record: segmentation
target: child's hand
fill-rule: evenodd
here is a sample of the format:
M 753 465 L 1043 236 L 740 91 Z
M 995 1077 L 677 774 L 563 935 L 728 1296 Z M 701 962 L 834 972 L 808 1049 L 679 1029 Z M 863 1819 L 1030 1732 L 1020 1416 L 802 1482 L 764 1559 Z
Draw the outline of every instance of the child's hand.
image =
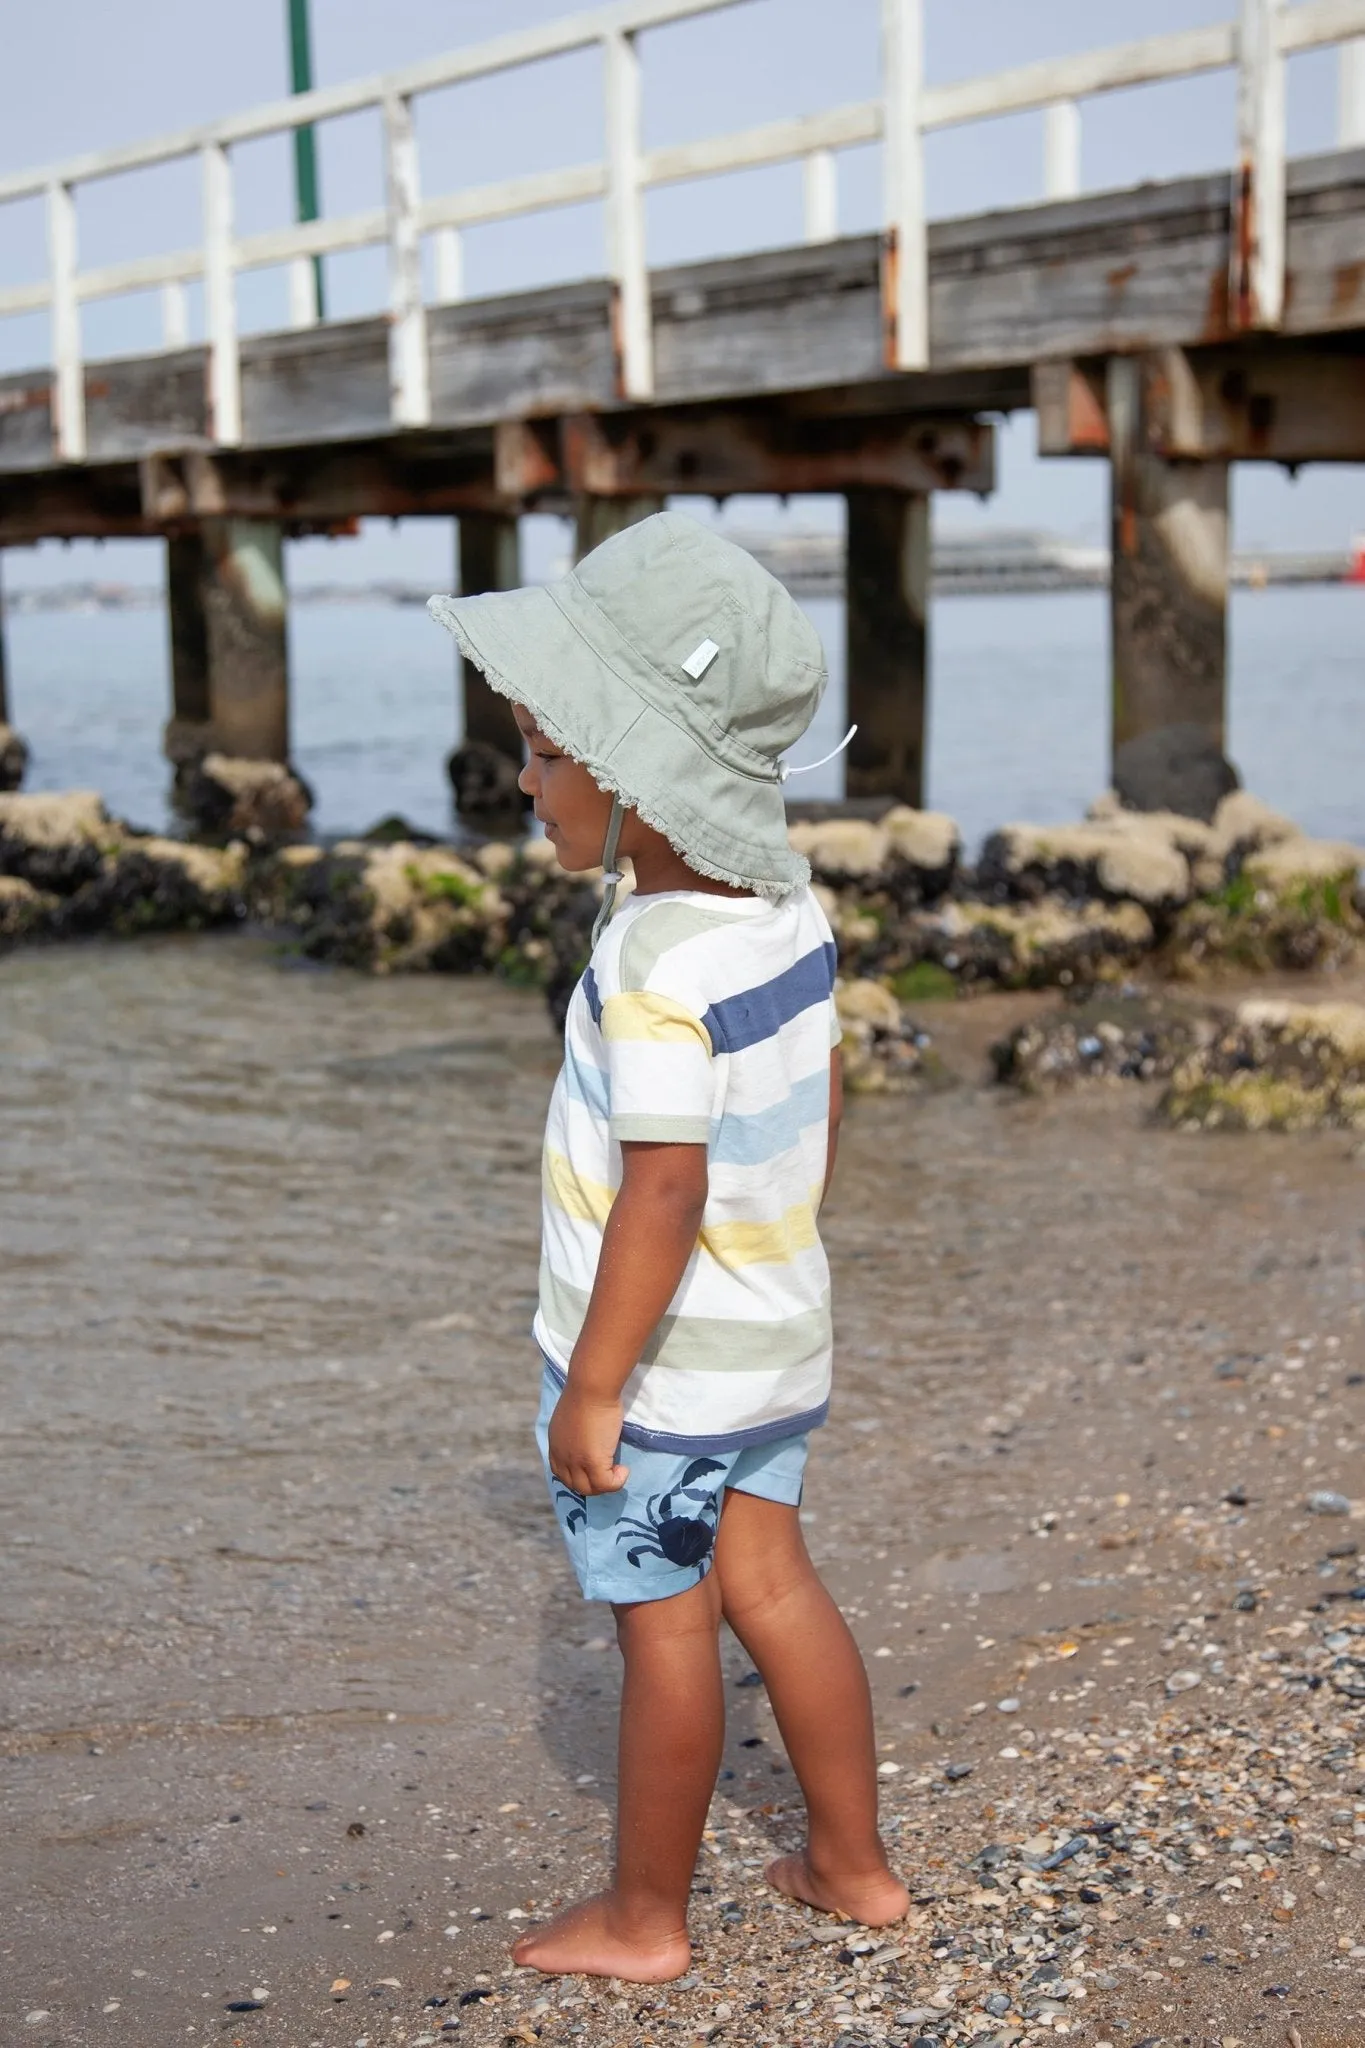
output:
M 622 1401 L 582 1392 L 569 1383 L 561 1395 L 552 1415 L 549 1431 L 549 1462 L 555 1478 L 575 1493 L 586 1496 L 621 1490 L 628 1476 L 628 1468 L 614 1461 L 621 1430 L 623 1412 Z

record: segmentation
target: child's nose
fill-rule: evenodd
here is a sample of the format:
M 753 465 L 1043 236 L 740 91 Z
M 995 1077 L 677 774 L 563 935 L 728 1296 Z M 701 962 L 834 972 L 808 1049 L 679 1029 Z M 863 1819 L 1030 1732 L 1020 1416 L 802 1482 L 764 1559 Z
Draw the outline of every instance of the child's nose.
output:
M 533 798 L 539 793 L 539 780 L 532 761 L 528 759 L 520 771 L 518 778 L 518 786 L 522 793 Z

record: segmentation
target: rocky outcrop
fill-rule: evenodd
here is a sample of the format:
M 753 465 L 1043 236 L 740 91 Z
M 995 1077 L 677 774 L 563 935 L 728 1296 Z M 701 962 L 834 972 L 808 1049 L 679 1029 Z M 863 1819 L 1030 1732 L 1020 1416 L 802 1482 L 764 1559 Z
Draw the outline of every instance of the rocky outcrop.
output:
M 851 1093 L 905 1093 L 917 1088 L 949 1086 L 949 1077 L 933 1047 L 930 1036 L 912 1018 L 886 984 L 864 978 L 836 983 L 835 1000 L 844 1035 L 842 1046 L 844 1087 Z
M 1069 1003 L 1019 1025 L 990 1049 L 995 1080 L 1030 1094 L 1046 1093 L 1086 1081 L 1154 1081 L 1165 1078 L 1217 1027 L 1214 1014 L 1150 996 L 1099 993 L 1082 1002 Z
M 837 893 L 852 888 L 871 891 L 899 909 L 939 901 L 951 887 L 960 863 L 961 841 L 956 823 L 944 814 L 918 811 L 898 804 L 876 821 L 840 817 L 792 824 L 789 834 L 792 846 L 810 860 L 814 879 Z
M 28 745 L 17 731 L 5 722 L 0 721 L 0 792 L 11 792 L 19 790 L 26 774 L 30 756 Z
M 985 842 L 975 878 L 981 895 L 1001 901 L 1036 901 L 1049 896 L 1081 901 L 1097 898 L 1111 902 L 1135 901 L 1150 912 L 1171 912 L 1188 901 L 1196 885 L 1190 861 L 1202 850 L 1200 828 L 1191 821 L 1117 811 L 1080 825 L 1045 827 L 1017 823 L 993 833 Z
M 1313 840 L 1292 830 L 1284 835 L 1277 831 L 1237 838 L 1226 848 L 1223 880 L 1180 911 L 1165 937 L 1160 965 L 1164 972 L 1176 979 L 1204 978 L 1226 966 L 1258 972 L 1336 970 L 1350 966 L 1365 954 L 1365 909 L 1359 877 L 1365 850 L 1343 842 Z
M 468 739 L 455 748 L 447 758 L 446 769 L 456 806 L 463 819 L 504 827 L 524 816 L 530 803 L 521 793 L 519 783 L 522 762 L 487 742 Z
M 1365 1130 L 1365 1007 L 1351 1004 L 1300 1005 L 1279 1001 L 1242 1002 L 1234 1016 L 1176 1065 L 1158 1112 L 1164 1120 L 1182 1129 L 1258 1131 L 1291 1131 L 1323 1127 Z
M 449 848 L 345 841 L 328 850 L 307 846 L 285 848 L 257 870 L 252 907 L 259 919 L 286 930 L 307 956 L 378 973 L 424 970 L 458 972 L 496 965 L 506 910 L 495 884 Z
M 174 800 L 178 811 L 200 835 L 222 839 L 241 838 L 254 845 L 269 845 L 296 838 L 305 830 L 313 803 L 313 792 L 297 771 L 280 763 L 245 759 L 214 752 L 192 756 L 175 767 Z
M 10 889 L 10 926 L 4 936 L 80 936 L 100 932 L 127 934 L 150 930 L 193 929 L 237 921 L 246 913 L 247 848 L 239 842 L 221 850 L 132 832 L 111 817 L 93 792 L 48 795 L 0 795 L 0 878 L 26 886 L 36 901 L 20 912 L 25 899 Z
M 1178 723 L 1132 738 L 1117 749 L 1114 765 L 1115 788 L 1123 804 L 1135 812 L 1171 812 L 1211 823 L 1220 802 L 1240 785 L 1237 773 L 1208 729 L 1196 723 Z
M 38 890 L 32 884 L 15 876 L 0 874 L 0 946 L 12 945 L 22 940 L 42 935 L 50 926 L 50 917 L 59 900 L 52 894 Z

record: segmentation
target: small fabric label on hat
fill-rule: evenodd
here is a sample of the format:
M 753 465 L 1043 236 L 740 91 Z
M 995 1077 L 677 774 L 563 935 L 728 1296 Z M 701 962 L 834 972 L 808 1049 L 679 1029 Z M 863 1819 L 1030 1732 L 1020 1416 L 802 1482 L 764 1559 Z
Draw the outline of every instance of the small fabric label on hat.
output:
M 705 638 L 682 664 L 685 673 L 695 680 L 700 679 L 720 651 L 719 646 L 709 638 Z

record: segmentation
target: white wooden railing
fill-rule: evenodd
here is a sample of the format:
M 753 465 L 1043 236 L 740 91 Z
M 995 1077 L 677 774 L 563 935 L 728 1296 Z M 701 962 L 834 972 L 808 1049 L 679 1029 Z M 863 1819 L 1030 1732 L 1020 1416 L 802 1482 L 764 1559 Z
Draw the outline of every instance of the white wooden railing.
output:
M 648 151 L 642 143 L 639 34 L 652 28 L 751 2 L 747 0 L 620 0 L 355 84 L 313 90 L 209 125 L 0 179 L 0 203 L 45 197 L 48 223 L 48 278 L 0 291 L 0 316 L 50 311 L 55 452 L 72 463 L 86 457 L 85 380 L 79 309 L 87 301 L 160 287 L 163 348 L 183 349 L 188 337 L 185 284 L 204 282 L 211 439 L 230 447 L 243 437 L 235 278 L 250 269 L 289 264 L 292 323 L 307 327 L 318 320 L 312 258 L 382 244 L 389 253 L 391 408 L 395 426 L 419 428 L 431 419 L 421 241 L 434 237 L 437 303 L 462 296 L 461 229 L 591 199 L 605 201 L 608 273 L 616 286 L 622 394 L 647 401 L 654 387 L 644 196 L 650 188 L 783 161 L 804 163 L 806 239 L 828 241 L 838 233 L 837 151 L 882 141 L 888 366 L 913 372 L 929 365 L 927 248 L 922 140 L 935 130 L 1029 109 L 1043 111 L 1045 194 L 1060 201 L 1080 194 L 1081 101 L 1113 90 L 1235 67 L 1240 75 L 1229 306 L 1243 328 L 1275 328 L 1283 311 L 1285 239 L 1284 69 L 1291 54 L 1341 44 L 1338 137 L 1342 146 L 1365 145 L 1365 0 L 1240 0 L 1240 18 L 933 87 L 922 79 L 923 0 L 882 0 L 881 93 L 873 99 L 718 137 Z M 606 153 L 601 161 L 423 198 L 412 102 L 421 94 L 594 45 L 603 51 Z M 385 207 L 243 237 L 233 229 L 232 146 L 370 108 L 382 110 L 387 184 Z M 82 271 L 78 262 L 77 188 L 92 181 L 196 155 L 202 164 L 203 240 L 199 247 Z

